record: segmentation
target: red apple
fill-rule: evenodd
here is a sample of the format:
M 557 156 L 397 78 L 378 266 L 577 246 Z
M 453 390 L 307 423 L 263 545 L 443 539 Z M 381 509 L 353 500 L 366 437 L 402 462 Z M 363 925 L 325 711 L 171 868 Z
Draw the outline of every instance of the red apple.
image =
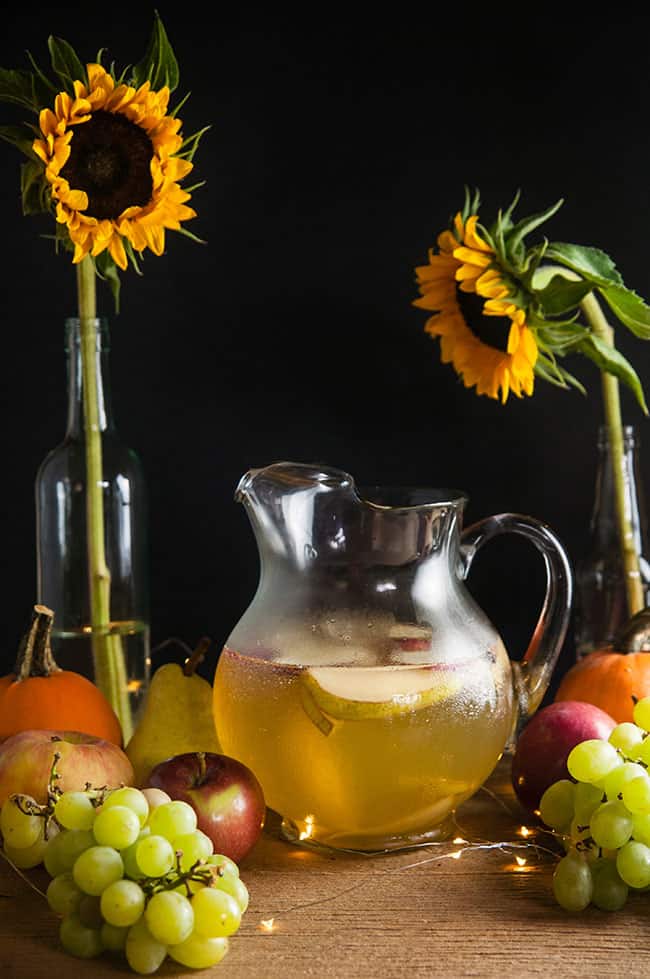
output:
M 197 816 L 198 826 L 212 841 L 215 853 L 227 856 L 237 863 L 253 848 L 263 828 L 266 811 L 263 791 L 253 772 L 242 763 L 225 755 L 203 752 L 194 752 L 177 755 L 153 767 L 146 785 L 166 791 L 172 799 L 185 801 L 193 807 Z
M 594 705 L 578 701 L 555 702 L 538 711 L 527 724 L 518 739 L 513 757 L 511 772 L 513 788 L 523 807 L 533 814 L 538 808 L 541 797 L 546 789 L 554 782 L 569 777 L 566 762 L 569 753 L 576 744 L 589 739 L 607 740 L 616 722 L 609 714 Z
M 107 786 L 111 788 L 133 784 L 133 767 L 123 750 L 111 742 L 84 733 L 65 731 L 27 730 L 14 735 L 0 743 L 0 806 L 12 793 L 22 793 L 30 795 L 39 803 L 44 804 L 47 800 L 47 788 L 55 753 L 61 755 L 55 770 L 60 776 L 56 784 L 63 790 L 83 790 L 88 783 L 97 788 Z

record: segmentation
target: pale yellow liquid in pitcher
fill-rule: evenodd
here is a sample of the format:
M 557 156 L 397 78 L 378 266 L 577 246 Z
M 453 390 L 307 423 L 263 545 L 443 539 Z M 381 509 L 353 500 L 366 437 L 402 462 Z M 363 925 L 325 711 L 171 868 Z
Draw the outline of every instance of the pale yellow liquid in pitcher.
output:
M 224 752 L 246 764 L 260 780 L 268 806 L 280 814 L 294 837 L 342 848 L 377 850 L 443 838 L 451 831 L 453 810 L 478 789 L 494 768 L 511 733 L 513 716 L 510 665 L 502 645 L 482 656 L 428 667 L 405 663 L 369 667 L 334 666 L 321 670 L 242 655 L 226 647 L 220 657 L 214 683 L 214 707 L 219 739 Z M 381 699 L 363 703 L 365 686 L 383 690 Z

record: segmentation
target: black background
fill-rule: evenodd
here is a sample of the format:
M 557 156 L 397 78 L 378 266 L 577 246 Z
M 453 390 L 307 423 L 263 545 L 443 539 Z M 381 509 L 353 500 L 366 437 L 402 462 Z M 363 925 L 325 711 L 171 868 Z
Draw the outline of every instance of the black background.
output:
M 648 298 L 649 15 L 564 20 L 562 9 L 533 7 L 521 17 L 506 17 L 491 6 L 473 15 L 463 6 L 411 4 L 382 13 L 372 6 L 346 4 L 294 9 L 162 4 L 158 7 L 181 65 L 180 94 L 192 93 L 182 113 L 185 134 L 211 124 L 195 160 L 194 178 L 207 180 L 192 200 L 199 216 L 190 225 L 206 246 L 168 232 L 165 256 L 145 255 L 144 276 L 124 274 L 121 313 L 114 317 L 109 292 L 100 292 L 100 311 L 111 317 L 111 377 L 118 428 L 144 461 L 150 498 L 152 645 L 175 635 L 191 645 L 207 633 L 219 648 L 252 596 L 258 577 L 257 553 L 244 510 L 232 498 L 245 470 L 281 459 L 327 463 L 348 470 L 359 482 L 459 486 L 471 496 L 466 521 L 507 510 L 532 514 L 554 527 L 575 562 L 586 546 L 593 491 L 596 433 L 602 414 L 598 372 L 573 357 L 567 364 L 589 387 L 588 398 L 538 383 L 533 397 L 499 404 L 464 388 L 423 329 L 427 314 L 414 308 L 414 269 L 463 200 L 464 184 L 480 187 L 486 223 L 522 189 L 518 217 L 543 209 L 561 197 L 566 203 L 545 230 L 551 238 L 599 246 L 614 258 L 629 286 Z M 4 569 L 0 621 L 3 673 L 9 669 L 35 598 L 33 482 L 38 463 L 62 437 L 65 423 L 64 318 L 75 313 L 75 276 L 68 256 L 54 256 L 50 222 L 21 216 L 18 151 L 3 143 L 0 150 L 4 440 L 0 532 Z M 37 8 L 27 4 L 3 13 L 0 65 L 27 69 L 26 48 L 45 64 L 50 32 L 70 40 L 85 62 L 104 46 L 120 67 L 141 59 L 151 30 L 153 9 L 140 4 Z M 544 592 L 541 560 L 527 543 L 514 538 L 493 543 L 478 557 L 469 585 L 504 637 L 514 658 L 522 655 Z M 617 342 L 650 387 L 650 347 L 620 329 Z M 626 391 L 622 393 L 624 419 L 645 431 L 647 423 Z M 554 682 L 575 657 L 569 634 Z M 10 106 L 0 106 L 3 123 L 18 118 Z

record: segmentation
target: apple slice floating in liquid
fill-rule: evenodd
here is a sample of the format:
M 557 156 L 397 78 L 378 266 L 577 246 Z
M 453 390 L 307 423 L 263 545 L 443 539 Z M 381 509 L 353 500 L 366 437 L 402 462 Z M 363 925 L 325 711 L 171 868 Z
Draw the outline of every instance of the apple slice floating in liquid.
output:
M 433 705 L 449 698 L 460 689 L 462 682 L 461 672 L 453 669 L 443 670 L 430 667 L 412 666 L 379 666 L 375 667 L 323 667 L 304 670 L 301 675 L 303 707 L 310 718 L 324 734 L 329 734 L 334 726 L 330 718 L 338 720 L 385 720 Z

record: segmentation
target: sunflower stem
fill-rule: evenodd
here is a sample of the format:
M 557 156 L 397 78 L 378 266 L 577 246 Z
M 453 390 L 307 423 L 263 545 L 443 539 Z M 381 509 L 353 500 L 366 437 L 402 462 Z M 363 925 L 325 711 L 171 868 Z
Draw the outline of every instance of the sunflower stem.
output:
M 618 378 L 603 370 L 601 376 L 605 419 L 607 427 L 614 486 L 616 516 L 629 618 L 645 607 L 643 586 L 640 573 L 639 555 L 635 544 L 633 530 L 626 504 L 626 476 L 623 429 Z M 594 334 L 605 343 L 614 348 L 614 332 L 607 320 L 598 301 L 592 292 L 585 296 L 580 304 Z
M 121 724 L 124 744 L 133 732 L 128 695 L 124 654 L 120 635 L 111 635 L 110 593 L 111 575 L 106 561 L 103 486 L 103 460 L 98 391 L 98 357 L 96 303 L 96 277 L 94 261 L 88 254 L 77 266 L 77 289 L 80 326 L 84 429 L 86 462 L 86 501 L 87 549 L 90 603 L 90 619 L 95 681 L 109 701 Z

